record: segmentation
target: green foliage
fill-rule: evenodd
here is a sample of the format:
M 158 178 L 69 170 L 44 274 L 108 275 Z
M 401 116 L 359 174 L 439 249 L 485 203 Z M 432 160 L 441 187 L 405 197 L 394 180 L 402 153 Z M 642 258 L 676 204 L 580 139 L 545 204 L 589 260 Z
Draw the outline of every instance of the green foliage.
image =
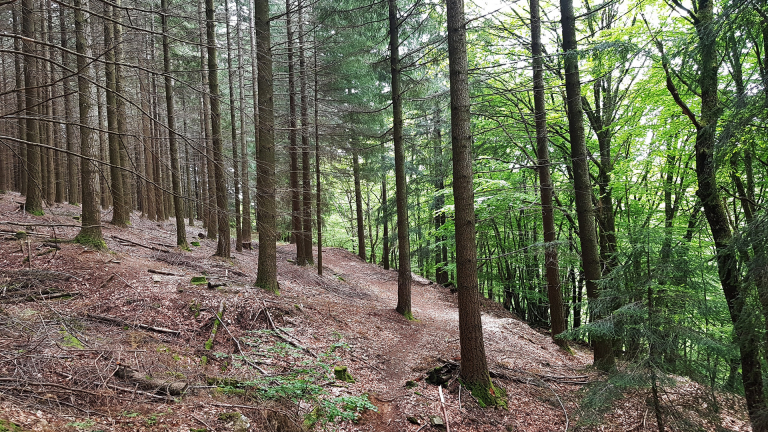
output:
M 190 283 L 193 285 L 198 285 L 207 284 L 207 278 L 204 276 L 195 276 L 191 278 Z
M 23 432 L 24 430 L 18 425 L 12 422 L 6 420 L 0 419 L 0 432 Z

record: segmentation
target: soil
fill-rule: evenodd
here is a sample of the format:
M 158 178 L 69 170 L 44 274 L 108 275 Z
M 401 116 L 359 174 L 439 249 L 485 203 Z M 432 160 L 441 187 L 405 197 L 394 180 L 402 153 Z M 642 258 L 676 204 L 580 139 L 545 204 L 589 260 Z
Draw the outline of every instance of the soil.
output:
M 278 244 L 279 296 L 253 287 L 257 270 L 258 245 L 233 254 L 229 260 L 212 257 L 216 244 L 199 224 L 187 227 L 187 239 L 201 244 L 183 252 L 175 247 L 174 221 L 151 221 L 134 212 L 128 229 L 109 226 L 111 212 L 102 213 L 103 231 L 108 250 L 98 251 L 70 242 L 77 235 L 80 207 L 62 204 L 47 206 L 44 216 L 32 216 L 19 211 L 20 195 L 11 193 L 0 196 L 0 418 L 31 431 L 168 431 L 297 430 L 319 400 L 367 394 L 378 410 L 367 410 L 355 421 L 339 421 L 316 426 L 317 430 L 397 432 L 439 430 L 429 424 L 431 415 L 446 418 L 450 431 L 551 431 L 574 430 L 581 388 L 600 377 L 590 366 L 592 354 L 587 347 L 575 345 L 571 354 L 560 349 L 546 332 L 535 330 L 493 302 L 483 302 L 483 325 L 486 354 L 496 384 L 507 391 L 509 409 L 481 408 L 453 374 L 443 388 L 444 404 L 440 402 L 438 387 L 424 382 L 428 371 L 438 366 L 460 364 L 457 301 L 449 289 L 413 274 L 413 322 L 394 312 L 397 299 L 397 273 L 366 262 L 344 249 L 324 248 L 322 277 L 314 266 L 294 266 L 295 246 Z M 319 383 L 323 394 L 298 400 L 265 397 L 263 386 L 275 386 L 299 367 L 346 366 L 355 383 L 334 382 L 332 372 Z M 618 407 L 597 430 L 657 430 L 643 392 Z M 721 404 L 729 410 L 724 426 L 731 430 L 748 430 L 741 401 Z M 160 388 L 171 382 L 187 386 L 184 395 L 164 395 Z M 206 347 L 222 301 L 226 312 L 208 351 Z M 119 379 L 118 367 L 128 367 L 146 379 Z M 190 284 L 195 276 L 204 276 L 219 288 Z M 248 422 L 235 421 L 232 412 L 241 413 Z M 261 379 L 262 390 L 247 384 Z

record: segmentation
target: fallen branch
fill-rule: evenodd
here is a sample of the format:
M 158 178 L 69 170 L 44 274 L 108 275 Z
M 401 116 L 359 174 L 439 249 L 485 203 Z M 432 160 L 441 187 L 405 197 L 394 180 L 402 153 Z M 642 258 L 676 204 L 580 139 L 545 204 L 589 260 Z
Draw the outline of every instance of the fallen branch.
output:
M 151 269 L 146 270 L 150 273 L 162 275 L 171 276 L 181 276 L 179 275 L 174 273 L 157 270 Z
M 122 242 L 139 247 L 145 248 L 150 250 L 162 252 L 167 253 L 171 253 L 171 251 L 167 249 L 144 245 L 140 243 L 139 243 L 126 239 L 114 235 L 110 236 L 119 242 Z
M 443 415 L 445 419 L 446 432 L 450 432 L 449 420 L 447 415 L 447 411 L 446 411 L 444 398 L 442 390 L 442 386 L 439 386 L 438 388 Z
M 176 336 L 180 335 L 180 331 L 159 327 L 151 326 L 143 324 L 133 324 L 117 318 L 105 316 L 91 314 L 87 314 L 86 317 L 96 320 L 106 322 L 114 324 L 121 326 L 126 326 L 143 329 L 144 330 L 167 334 L 172 334 Z
M 125 365 L 118 365 L 118 367 L 114 374 L 119 378 L 126 379 L 136 383 L 140 388 L 157 393 L 161 393 L 169 395 L 176 396 L 183 394 L 188 387 L 188 383 L 181 381 L 159 381 L 151 378 L 147 378 L 145 374 L 139 372 Z
M 276 327 L 267 309 L 266 304 L 264 304 L 264 312 L 268 319 L 269 324 L 275 332 L 275 334 L 289 344 L 301 350 L 305 351 L 317 359 L 318 357 L 316 354 L 307 348 L 289 339 L 281 333 L 282 330 Z
M 270 375 L 266 371 L 248 359 L 243 351 L 239 342 L 230 331 L 222 319 L 218 320 L 225 329 L 231 338 L 235 343 L 240 354 L 245 362 L 249 365 L 256 369 L 264 375 Z M 223 305 L 223 300 L 222 303 Z
M 169 398 L 167 396 L 159 395 L 135 389 L 126 388 L 122 387 L 112 384 L 104 383 L 96 381 L 87 381 L 78 379 L 78 381 L 82 381 L 88 384 L 95 385 L 98 387 L 103 385 L 108 388 L 125 392 L 139 394 L 159 399 L 167 400 Z M 53 371 L 56 373 L 72 381 L 76 380 L 74 376 L 58 371 Z

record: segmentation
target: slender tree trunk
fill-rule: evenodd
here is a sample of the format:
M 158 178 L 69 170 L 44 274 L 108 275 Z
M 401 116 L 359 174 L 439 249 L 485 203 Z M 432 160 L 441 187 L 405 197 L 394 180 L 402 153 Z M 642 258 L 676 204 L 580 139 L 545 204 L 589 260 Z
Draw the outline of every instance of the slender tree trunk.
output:
M 321 186 L 320 178 L 321 174 L 320 169 L 320 152 L 319 115 L 319 87 L 317 55 L 317 47 L 313 50 L 314 76 L 314 124 L 315 146 L 315 164 L 316 186 L 316 210 L 317 232 L 317 261 L 318 275 L 322 276 L 322 237 Z
M 43 211 L 42 207 L 41 156 L 40 149 L 37 145 L 40 139 L 38 127 L 38 75 L 37 60 L 33 57 L 36 51 L 33 40 L 35 39 L 35 22 L 33 14 L 33 0 L 22 0 L 22 36 L 25 38 L 22 43 L 22 51 L 24 55 L 24 77 L 26 117 L 25 130 L 26 147 L 27 193 L 25 209 L 28 213 L 42 215 Z
M 205 47 L 205 26 L 201 26 L 200 31 L 201 46 L 200 47 L 201 69 L 201 75 L 203 91 L 202 97 L 203 115 L 203 125 L 205 140 L 205 155 L 206 181 L 207 198 L 204 203 L 207 223 L 207 237 L 210 239 L 217 239 L 218 231 L 218 219 L 216 209 L 217 205 L 216 198 L 216 184 L 214 170 L 214 162 L 212 142 L 211 121 L 210 107 L 211 97 L 209 93 L 209 74 L 206 69 L 207 61 L 207 55 Z M 201 16 L 201 20 L 205 20 L 205 13 L 202 9 L 198 11 Z M 205 3 L 205 0 L 201 0 L 200 5 Z
M 574 13 L 572 0 L 560 0 L 564 57 L 569 134 L 571 143 L 571 161 L 574 180 L 575 198 L 582 254 L 582 265 L 586 276 L 587 292 L 590 302 L 594 302 L 600 293 L 597 284 L 601 277 L 601 272 L 592 198 L 592 190 L 586 149 L 581 96 L 581 86 L 579 73 L 577 43 L 575 25 L 576 19 Z M 605 370 L 612 368 L 614 364 L 611 341 L 603 338 L 596 338 L 593 342 L 595 367 Z M 592 310 L 592 320 L 600 319 L 601 315 Z
M 382 260 L 382 265 L 385 270 L 390 270 L 390 252 L 389 229 L 389 213 L 387 191 L 387 174 L 385 170 L 383 174 L 382 183 L 382 215 L 383 219 Z
M 279 292 L 279 285 L 277 279 L 276 252 L 277 231 L 276 226 L 275 168 L 274 119 L 273 84 L 272 59 L 268 0 L 254 0 L 255 30 L 257 36 L 258 90 L 259 122 L 259 153 L 257 175 L 257 201 L 259 241 L 258 268 L 256 285 L 268 291 Z
M 553 204 L 553 197 L 554 187 L 551 179 L 546 117 L 542 58 L 541 27 L 539 0 L 530 0 L 532 44 L 533 77 L 536 135 L 538 164 L 537 169 L 539 176 L 542 211 L 542 216 L 545 252 L 545 267 L 547 283 L 547 291 L 550 307 L 550 318 L 553 341 L 566 350 L 568 345 L 566 340 L 556 337 L 566 330 L 566 321 L 564 316 L 557 247 L 555 242 L 556 238 Z
M 79 184 L 77 163 L 76 150 L 74 110 L 73 102 L 74 88 L 73 79 L 67 76 L 64 80 L 64 116 L 66 123 L 65 127 L 66 137 L 66 145 L 69 152 L 66 157 L 67 161 L 67 199 L 70 204 L 74 205 L 80 202 Z M 65 16 L 65 9 L 60 6 L 60 26 L 62 54 L 62 65 L 66 67 L 70 67 L 70 63 L 67 27 Z M 70 72 L 64 71 L 65 77 Z
M 251 68 L 251 82 L 258 83 L 258 71 L 256 43 L 257 39 L 256 35 L 255 12 L 255 0 L 249 0 L 249 38 L 250 46 Z M 260 148 L 260 109 L 258 99 L 258 85 L 254 84 L 252 95 L 254 131 L 254 153 L 258 160 Z M 251 213 L 249 208 L 248 217 L 250 218 Z M 249 224 L 250 227 L 250 219 Z M 258 232 L 258 224 L 257 229 Z
M 176 141 L 176 131 L 174 107 L 173 84 L 171 75 L 170 56 L 170 48 L 168 38 L 168 0 L 161 0 L 162 18 L 163 65 L 164 69 L 165 90 L 169 144 L 173 199 L 174 210 L 176 226 L 176 233 L 177 245 L 183 249 L 188 249 L 184 219 L 184 213 L 180 180 L 179 175 L 180 171 L 179 160 L 178 161 L 179 154 Z
M 239 0 L 235 0 L 237 15 L 237 26 L 236 30 L 238 67 L 239 104 L 240 114 L 240 127 L 241 131 L 240 138 L 241 153 L 242 195 L 241 238 L 241 248 L 251 249 L 252 236 L 251 231 L 251 207 L 249 173 L 249 157 L 246 138 L 245 115 L 246 111 L 245 107 L 244 92 L 244 60 L 242 46 L 242 40 L 240 7 Z
M 364 231 L 364 224 L 362 202 L 362 197 L 360 173 L 359 158 L 357 149 L 353 146 L 352 150 L 353 166 L 354 188 L 356 220 L 358 247 L 358 255 L 362 261 L 366 262 L 365 236 Z
M 212 142 L 214 161 L 214 170 L 218 223 L 218 241 L 215 255 L 224 258 L 229 258 L 231 246 L 227 199 L 226 182 L 224 171 L 223 149 L 221 133 L 220 100 L 215 33 L 215 9 L 213 0 L 206 0 L 206 22 L 207 44 L 207 56 L 210 94 L 211 124 Z
M 105 68 L 107 108 L 107 119 L 109 135 L 109 156 L 113 213 L 112 224 L 121 227 L 127 226 L 123 178 L 121 170 L 120 145 L 120 140 L 118 126 L 118 113 L 116 89 L 115 46 L 114 32 L 115 26 L 111 20 L 113 16 L 113 5 L 106 3 L 104 7 L 104 15 L 107 20 L 104 22 Z
M 14 59 L 16 105 L 17 113 L 26 113 L 25 103 L 26 93 L 24 81 L 25 77 L 24 66 L 26 62 L 26 58 L 21 54 L 15 54 Z M 22 144 L 18 146 L 19 150 L 19 154 L 17 158 L 18 166 L 17 174 L 19 191 L 25 197 L 27 193 L 27 161 L 26 152 L 27 146 Z M 19 139 L 26 140 L 26 121 L 25 116 L 20 115 L 17 124 L 17 134 Z M 12 27 L 14 34 L 19 34 L 19 8 L 12 4 Z M 20 38 L 14 38 L 14 52 L 19 53 L 23 52 L 22 43 Z
M 120 8 L 121 0 L 113 0 L 116 6 L 112 13 L 114 20 L 113 24 L 114 30 L 114 74 L 115 79 L 114 83 L 116 114 L 116 119 L 118 135 L 117 136 L 119 148 L 120 171 L 122 188 L 122 199 L 123 197 L 121 221 L 124 225 L 130 224 L 130 213 L 135 207 L 133 203 L 135 195 L 133 192 L 133 186 L 129 169 L 127 119 L 125 98 L 123 88 L 123 77 L 122 66 L 123 56 L 122 54 L 123 48 L 122 25 L 120 25 L 122 8 Z
M 225 14 L 227 55 L 228 79 L 230 114 L 230 121 L 231 137 L 233 157 L 234 191 L 235 222 L 236 236 L 236 241 L 235 245 L 237 251 L 242 251 L 242 224 L 240 205 L 240 162 L 238 156 L 238 148 L 240 144 L 237 138 L 237 126 L 235 108 L 234 85 L 234 79 L 233 74 L 235 70 L 232 65 L 232 53 L 231 34 L 229 12 L 229 1 L 225 0 Z M 245 132 L 241 129 L 241 135 Z
M 140 103 L 143 114 L 141 119 L 142 127 L 142 140 L 143 146 L 146 184 L 146 207 L 145 212 L 149 220 L 157 220 L 157 213 L 155 203 L 156 192 L 153 184 L 154 174 L 154 168 L 152 150 L 152 132 L 149 101 L 148 100 L 148 89 L 146 73 L 139 72 Z
M 101 86 L 96 86 L 97 115 L 98 130 L 98 146 L 97 153 L 101 161 L 109 161 L 109 146 L 106 129 L 107 129 L 104 110 L 105 100 Z M 111 193 L 109 185 L 111 184 L 111 172 L 108 165 L 96 167 L 99 184 L 101 209 L 107 209 L 112 206 Z M 98 65 L 94 66 L 95 72 L 95 78 L 97 82 L 100 78 Z
M 312 199 L 311 186 L 310 149 L 308 107 L 308 97 L 307 93 L 308 83 L 304 44 L 303 15 L 303 0 L 298 0 L 298 22 L 299 64 L 301 104 L 301 145 L 302 167 L 302 189 L 303 193 L 302 202 L 302 239 L 304 243 L 303 247 L 305 258 L 305 264 L 313 264 L 312 239 L 312 214 L 311 210 Z
M 80 168 L 82 191 L 82 206 L 81 229 L 75 240 L 81 243 L 91 245 L 101 248 L 105 247 L 102 235 L 99 204 L 99 186 L 93 161 L 96 157 L 90 137 L 91 131 L 88 125 L 90 112 L 90 86 L 88 74 L 90 61 L 87 57 L 87 43 L 85 33 L 86 24 L 82 7 L 81 0 L 73 0 L 75 24 L 77 63 L 78 98 L 80 131 Z
M 393 133 L 395 161 L 398 245 L 399 254 L 398 271 L 398 302 L 396 311 L 409 319 L 413 318 L 411 307 L 411 274 L 409 230 L 407 200 L 407 181 L 405 171 L 405 152 L 403 138 L 403 127 L 402 98 L 400 82 L 399 33 L 399 26 L 396 0 L 388 0 L 389 14 L 390 51 L 391 85 L 393 112 Z
M 445 174 L 442 143 L 441 117 L 439 108 L 436 108 L 435 115 L 434 129 L 435 143 L 435 181 L 434 186 L 436 191 L 434 201 L 434 207 L 435 214 L 433 220 L 435 230 L 438 231 L 446 222 L 446 217 L 445 212 L 441 210 L 445 204 L 445 197 L 442 191 L 445 187 Z M 441 234 L 437 234 L 435 238 L 435 282 L 441 285 L 445 285 L 449 282 L 448 273 L 446 270 L 447 260 L 447 254 L 446 237 Z
M 291 228 L 292 236 L 291 241 L 296 243 L 296 264 L 301 265 L 306 265 L 302 227 L 301 198 L 299 182 L 299 154 L 297 144 L 297 130 L 298 126 L 297 117 L 294 57 L 294 42 L 292 18 L 292 5 L 290 0 L 286 0 L 287 63 L 287 69 L 289 108 L 289 134 L 288 151 L 290 160 L 289 175 L 289 187 L 291 199 Z

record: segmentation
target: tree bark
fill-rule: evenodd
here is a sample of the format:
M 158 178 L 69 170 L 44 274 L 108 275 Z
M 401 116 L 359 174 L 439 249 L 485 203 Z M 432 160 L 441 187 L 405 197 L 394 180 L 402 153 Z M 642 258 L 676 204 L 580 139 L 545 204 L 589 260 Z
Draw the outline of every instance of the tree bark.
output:
M 308 83 L 304 44 L 303 13 L 303 0 L 298 0 L 298 36 L 300 88 L 301 101 L 300 105 L 301 117 L 301 145 L 302 167 L 302 235 L 305 264 L 313 264 L 312 239 L 312 210 L 311 206 L 312 202 L 311 181 L 309 126 L 308 107 L 308 97 L 307 93 Z
M 78 73 L 77 79 L 78 85 L 78 94 L 80 141 L 80 168 L 82 192 L 82 204 L 81 229 L 75 240 L 81 243 L 105 247 L 102 235 L 99 204 L 99 186 L 94 164 L 88 158 L 96 157 L 90 137 L 91 131 L 89 126 L 90 102 L 90 86 L 88 74 L 90 61 L 87 57 L 87 43 L 85 33 L 85 20 L 81 0 L 73 0 L 75 24 L 76 46 L 77 57 L 76 61 Z
M 411 308 L 411 271 L 409 230 L 407 200 L 407 181 L 405 171 L 405 152 L 403 138 L 403 118 L 402 107 L 400 59 L 399 54 L 399 26 L 396 0 L 388 0 L 390 49 L 391 88 L 393 112 L 393 134 L 395 161 L 397 222 L 398 240 L 398 300 L 396 311 L 409 319 L 413 318 Z
M 385 171 L 382 177 L 382 216 L 383 220 L 382 259 L 382 265 L 385 270 L 390 270 L 390 256 L 389 221 L 389 212 L 387 192 L 387 172 Z
M 35 49 L 33 40 L 35 39 L 35 22 L 33 14 L 33 0 L 22 0 L 22 35 L 24 39 L 22 43 L 22 51 L 25 56 L 24 61 L 25 112 L 26 120 L 25 126 L 26 154 L 27 185 L 25 211 L 32 214 L 42 215 L 42 196 L 41 153 L 38 145 L 40 137 L 38 127 L 38 73 L 37 62 L 35 58 Z
M 109 158 L 111 183 L 110 187 L 112 196 L 113 216 L 111 223 L 120 227 L 125 227 L 128 223 L 126 216 L 127 210 L 125 203 L 123 179 L 121 167 L 120 148 L 120 141 L 117 120 L 118 113 L 116 89 L 116 58 L 115 53 L 114 24 L 111 20 L 113 16 L 113 6 L 108 3 L 104 5 L 104 14 L 106 19 L 103 26 L 105 51 L 105 70 L 109 151 Z
M 237 15 L 237 27 L 236 36 L 237 42 L 238 72 L 240 123 L 241 134 L 240 135 L 241 157 L 242 208 L 241 217 L 241 248 L 251 249 L 252 236 L 251 229 L 251 207 L 249 173 L 249 157 L 245 130 L 245 112 L 246 114 L 244 95 L 244 73 L 243 66 L 244 60 L 242 46 L 242 37 L 240 17 L 240 7 L 239 0 L 235 0 Z M 252 59 L 251 63 L 256 63 Z
M 230 258 L 230 233 L 227 203 L 226 180 L 224 172 L 223 148 L 221 135 L 220 110 L 220 97 L 218 79 L 218 72 L 215 33 L 215 12 L 213 0 L 206 0 L 207 59 L 209 82 L 211 118 L 211 137 L 214 160 L 214 170 L 218 224 L 218 241 L 215 256 Z
M 551 179 L 548 143 L 542 58 L 541 25 L 539 0 L 531 0 L 530 5 L 532 45 L 533 80 L 536 139 L 536 152 L 538 159 L 537 169 L 539 177 L 542 212 L 542 220 L 545 254 L 545 268 L 547 284 L 547 291 L 550 307 L 551 334 L 554 342 L 562 348 L 568 349 L 567 340 L 556 337 L 566 330 L 566 322 L 564 313 L 559 268 L 554 218 L 553 199 L 554 187 Z
M 457 272 L 456 279 L 458 292 L 461 363 L 461 378 L 469 388 L 476 388 L 487 393 L 493 389 L 489 374 L 485 352 L 479 301 L 473 179 L 472 134 L 470 128 L 470 99 L 468 79 L 468 61 L 466 49 L 466 23 L 463 0 L 447 0 L 447 16 L 452 145 L 453 163 L 453 187 L 455 211 L 455 228 Z
M 569 136 L 571 144 L 571 163 L 574 180 L 575 198 L 582 257 L 582 264 L 586 278 L 587 294 L 591 303 L 595 302 L 599 295 L 598 282 L 601 277 L 601 272 L 592 198 L 592 187 L 590 179 L 584 128 L 576 33 L 575 25 L 576 21 L 572 0 L 560 0 L 565 73 Z M 593 341 L 595 366 L 602 370 L 607 370 L 613 368 L 614 360 L 610 340 L 602 337 L 595 337 Z M 592 319 L 597 320 L 602 317 L 592 309 Z
M 238 141 L 237 135 L 234 88 L 234 81 L 233 74 L 235 70 L 232 65 L 232 53 L 231 34 L 229 12 L 229 1 L 225 0 L 225 13 L 226 33 L 227 55 L 228 79 L 230 114 L 230 123 L 233 158 L 234 190 L 235 223 L 236 235 L 236 251 L 242 251 L 242 226 L 240 194 L 240 172 L 241 166 L 238 157 L 238 148 L 240 144 Z M 241 130 L 241 135 L 245 132 Z
M 276 228 L 275 175 L 274 112 L 272 59 L 268 0 L 254 0 L 255 30 L 257 37 L 258 95 L 259 117 L 259 156 L 257 166 L 257 217 L 259 236 L 258 270 L 256 285 L 266 290 L 275 292 L 279 292 L 279 285 L 277 281 L 276 248 L 277 233 Z
M 176 131 L 173 90 L 173 80 L 171 76 L 170 53 L 170 45 L 168 39 L 168 0 L 161 0 L 162 17 L 161 15 L 162 25 L 163 61 L 164 72 L 166 107 L 168 130 L 168 137 L 171 169 L 171 174 L 177 245 L 184 250 L 189 248 L 186 238 L 186 231 L 184 217 L 184 211 L 182 199 L 181 182 L 179 176 L 180 171 L 179 160 L 179 154 L 176 139 Z
M 292 240 L 296 245 L 296 263 L 303 266 L 306 262 L 302 228 L 301 198 L 299 182 L 299 156 L 297 144 L 297 131 L 298 125 L 297 120 L 296 97 L 294 62 L 294 43 L 291 4 L 290 0 L 285 0 L 286 12 L 287 52 L 287 70 L 289 109 L 289 136 L 288 151 L 290 160 L 289 175 L 289 187 L 291 199 L 291 222 Z
M 323 266 L 322 259 L 322 209 L 320 173 L 320 150 L 319 117 L 319 87 L 317 55 L 317 46 L 313 51 L 313 58 L 315 74 L 314 75 L 314 124 L 315 146 L 315 164 L 316 186 L 316 211 L 317 233 L 317 261 L 318 275 L 322 276 L 322 270 Z
M 66 139 L 66 145 L 69 152 L 66 157 L 67 161 L 67 200 L 69 204 L 75 205 L 80 202 L 80 196 L 77 160 L 75 155 L 76 149 L 74 111 L 73 96 L 75 91 L 72 78 L 68 77 L 64 79 L 64 106 L 66 126 L 65 125 Z M 60 6 L 60 24 L 62 55 L 62 65 L 69 68 L 70 62 L 66 20 L 65 17 L 65 9 Z M 70 72 L 64 71 L 65 76 Z
M 366 254 L 362 200 L 361 182 L 360 173 L 359 158 L 357 149 L 353 146 L 352 151 L 355 204 L 357 236 L 358 244 L 358 255 L 362 261 L 366 262 Z

